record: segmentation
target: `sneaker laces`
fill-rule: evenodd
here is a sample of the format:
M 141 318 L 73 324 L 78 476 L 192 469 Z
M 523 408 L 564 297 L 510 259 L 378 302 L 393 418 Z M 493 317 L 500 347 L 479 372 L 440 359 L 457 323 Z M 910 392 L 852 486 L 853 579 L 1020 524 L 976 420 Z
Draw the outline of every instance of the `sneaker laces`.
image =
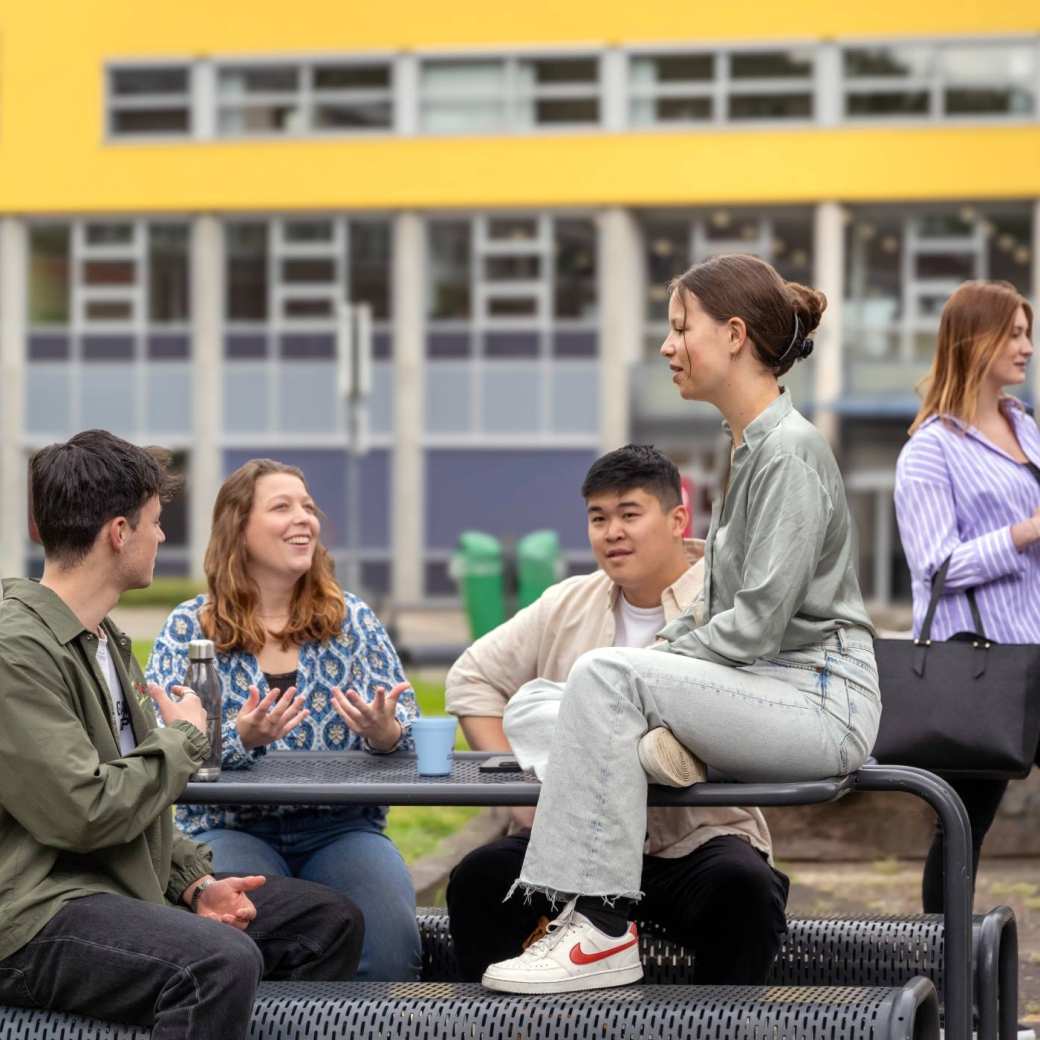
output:
M 531 942 L 525 951 L 525 955 L 543 956 L 551 951 L 562 940 L 565 932 L 572 921 L 577 899 L 575 898 L 568 903 L 558 917 L 549 923 L 546 929 L 545 934 Z

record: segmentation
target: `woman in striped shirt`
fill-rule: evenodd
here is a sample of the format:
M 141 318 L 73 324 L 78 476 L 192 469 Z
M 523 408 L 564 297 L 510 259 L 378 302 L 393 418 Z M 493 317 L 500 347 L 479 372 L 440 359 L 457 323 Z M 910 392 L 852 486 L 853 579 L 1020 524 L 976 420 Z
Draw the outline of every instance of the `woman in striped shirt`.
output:
M 896 466 L 895 502 L 899 527 L 912 577 L 914 633 L 919 634 L 929 600 L 933 575 L 950 558 L 944 592 L 934 617 L 931 638 L 941 640 L 974 629 L 967 592 L 974 589 L 986 637 L 1001 643 L 1040 643 L 1040 430 L 1023 405 L 1005 392 L 1005 387 L 1024 384 L 1032 346 L 1032 311 L 1027 301 L 1008 283 L 974 281 L 961 285 L 943 308 L 934 363 L 925 384 L 924 400 Z M 972 818 L 974 869 L 977 873 L 981 847 L 1007 785 L 1007 780 L 955 780 L 954 785 Z M 942 833 L 937 831 L 924 869 L 923 900 L 925 912 L 942 911 Z

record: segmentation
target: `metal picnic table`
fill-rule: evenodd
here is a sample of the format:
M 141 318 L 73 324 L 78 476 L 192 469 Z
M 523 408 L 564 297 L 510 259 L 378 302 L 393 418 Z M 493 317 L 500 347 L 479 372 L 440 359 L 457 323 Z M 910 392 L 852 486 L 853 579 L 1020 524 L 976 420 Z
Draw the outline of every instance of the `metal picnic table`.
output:
M 277 751 L 269 753 L 250 769 L 223 772 L 216 783 L 189 783 L 178 802 L 198 804 L 334 804 L 510 806 L 537 804 L 541 784 L 531 773 L 480 772 L 480 765 L 492 752 L 456 752 L 450 776 L 419 777 L 414 754 L 371 755 L 360 751 L 335 752 Z M 899 791 L 921 798 L 936 811 L 944 830 L 945 1035 L 950 1040 L 970 1040 L 972 1027 L 972 935 L 970 823 L 965 808 L 953 789 L 937 775 L 911 767 L 869 764 L 847 776 L 821 780 L 780 783 L 707 782 L 684 789 L 649 786 L 649 806 L 781 806 L 831 803 L 855 791 Z

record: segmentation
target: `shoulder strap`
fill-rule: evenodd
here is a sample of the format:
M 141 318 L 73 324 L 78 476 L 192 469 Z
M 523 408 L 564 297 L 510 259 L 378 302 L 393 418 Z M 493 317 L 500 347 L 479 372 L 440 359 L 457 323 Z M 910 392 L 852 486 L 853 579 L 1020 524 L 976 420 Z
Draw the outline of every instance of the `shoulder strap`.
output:
M 1034 462 L 1028 461 L 1027 465 L 1032 474 L 1040 484 L 1040 468 Z
M 933 577 L 931 594 L 928 608 L 922 626 L 920 637 L 920 641 L 927 644 L 930 640 L 932 624 L 939 600 L 943 594 L 947 572 L 952 559 L 952 555 L 946 559 Z M 976 634 L 983 637 L 985 636 L 981 615 L 979 611 L 974 588 L 967 590 L 968 601 Z

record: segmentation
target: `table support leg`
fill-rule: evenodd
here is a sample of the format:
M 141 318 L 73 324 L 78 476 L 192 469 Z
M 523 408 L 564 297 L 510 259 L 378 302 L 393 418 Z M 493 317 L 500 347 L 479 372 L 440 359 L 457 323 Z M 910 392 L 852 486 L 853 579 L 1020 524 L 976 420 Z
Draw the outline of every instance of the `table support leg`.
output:
M 899 766 L 866 765 L 856 773 L 856 787 L 860 790 L 901 791 L 921 797 L 936 811 L 944 831 L 944 987 L 945 1035 L 949 1040 L 971 1040 L 973 984 L 972 957 L 972 892 L 970 821 L 963 803 L 949 784 L 934 774 L 915 768 Z

